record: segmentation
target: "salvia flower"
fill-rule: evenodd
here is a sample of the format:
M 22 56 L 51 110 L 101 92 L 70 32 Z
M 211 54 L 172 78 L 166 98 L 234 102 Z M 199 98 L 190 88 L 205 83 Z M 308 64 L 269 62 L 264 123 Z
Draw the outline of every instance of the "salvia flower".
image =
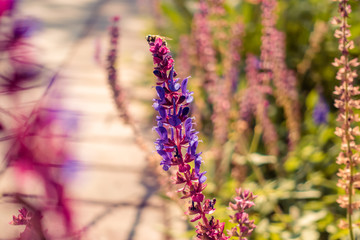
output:
M 352 214 L 354 209 L 359 209 L 360 203 L 354 201 L 355 189 L 359 187 L 360 182 L 356 171 L 356 167 L 359 163 L 359 157 L 358 153 L 359 145 L 356 144 L 355 137 L 360 135 L 359 126 L 354 127 L 359 121 L 359 115 L 354 113 L 354 109 L 360 109 L 360 101 L 354 97 L 360 94 L 359 87 L 354 85 L 354 80 L 357 76 L 356 70 L 352 69 L 360 64 L 357 59 L 351 59 L 349 55 L 349 51 L 354 48 L 354 42 L 348 38 L 351 36 L 350 27 L 347 21 L 351 12 L 351 6 L 348 0 L 338 0 L 340 17 L 333 18 L 332 24 L 339 26 L 335 31 L 334 36 L 339 39 L 339 49 L 341 53 L 341 58 L 335 58 L 333 65 L 338 68 L 336 79 L 340 81 L 341 85 L 335 87 L 334 94 L 338 96 L 334 104 L 339 110 L 339 114 L 337 120 L 340 124 L 340 127 L 336 127 L 335 134 L 342 139 L 341 150 L 336 162 L 341 165 L 345 165 L 344 169 L 339 169 L 338 175 L 339 177 L 338 186 L 344 189 L 346 194 L 339 197 L 337 201 L 341 207 L 347 209 L 347 216 L 348 220 L 347 224 L 341 224 L 341 226 L 349 229 L 350 239 L 354 239 L 353 230 Z
M 177 166 L 177 172 L 174 179 L 176 184 L 183 185 L 178 191 L 182 194 L 182 199 L 190 199 L 191 203 L 186 214 L 194 215 L 191 221 L 194 222 L 201 220 L 196 227 L 197 236 L 196 239 L 214 239 L 223 240 L 228 239 L 223 232 L 224 228 L 224 224 L 213 218 L 208 219 L 207 214 L 211 214 L 214 210 L 215 200 L 205 199 L 203 192 L 206 186 L 206 172 L 201 172 L 201 166 L 202 162 L 201 153 L 196 152 L 199 142 L 196 130 L 194 128 L 193 118 L 188 117 L 190 110 L 189 105 L 193 99 L 192 93 L 187 90 L 188 77 L 182 80 L 176 78 L 177 74 L 174 68 L 174 61 L 166 44 L 161 37 L 156 37 L 154 41 L 149 41 L 150 50 L 153 56 L 153 61 L 155 65 L 153 73 L 157 78 L 156 87 L 157 97 L 154 101 L 153 108 L 158 111 L 157 122 L 155 129 L 159 137 L 155 142 L 157 151 L 162 158 L 161 164 L 166 172 L 173 166 Z
M 236 203 L 229 203 L 229 209 L 237 212 L 232 216 L 230 216 L 232 222 L 238 225 L 227 232 L 231 236 L 236 237 L 240 240 L 247 240 L 247 237 L 249 237 L 255 228 L 254 220 L 249 220 L 249 215 L 244 211 L 255 205 L 253 201 L 257 196 L 248 190 L 242 190 L 241 188 L 236 190 L 237 195 L 234 199 Z
M 329 106 L 325 100 L 324 96 L 320 95 L 317 104 L 316 104 L 312 114 L 314 122 L 318 125 L 324 124 L 328 122 Z
M 192 100 L 192 93 L 187 90 L 187 86 L 188 78 L 186 78 L 179 84 L 179 79 L 175 79 L 177 74 L 174 69 L 173 64 L 173 60 L 168 49 L 163 42 L 161 38 L 157 38 L 155 42 L 150 44 L 150 50 L 153 54 L 154 58 L 154 62 L 157 66 L 154 71 L 154 75 L 158 77 L 158 80 L 156 88 L 158 99 L 154 99 L 154 108 L 160 113 L 157 117 L 158 126 L 155 129 L 160 137 L 156 141 L 158 153 L 163 157 L 162 165 L 166 170 L 172 165 L 178 165 L 182 169 L 187 169 L 190 162 L 195 161 L 196 176 L 200 176 L 199 168 L 200 170 L 201 159 L 200 154 L 196 153 L 198 142 L 197 132 L 193 128 L 192 118 L 188 116 L 190 109 L 189 104 Z M 184 163 L 178 159 L 182 154 L 182 148 L 187 148 Z M 173 160 L 173 155 L 176 156 Z

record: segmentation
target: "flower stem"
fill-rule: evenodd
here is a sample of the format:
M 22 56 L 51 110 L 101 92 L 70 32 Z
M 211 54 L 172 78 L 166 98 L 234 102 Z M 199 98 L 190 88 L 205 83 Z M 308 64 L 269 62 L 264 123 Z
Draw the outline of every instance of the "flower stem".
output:
M 259 124 L 258 123 L 255 127 L 254 131 L 254 135 L 251 143 L 250 146 L 248 153 L 252 153 L 255 152 L 258 147 L 258 146 L 260 139 L 261 134 L 263 130 L 262 126 Z
M 250 165 L 261 187 L 265 187 L 266 182 L 265 178 L 260 169 L 252 160 L 251 157 L 251 153 L 255 152 L 257 150 L 261 134 L 263 129 L 260 125 L 256 125 L 255 128 L 254 135 L 248 151 L 245 147 L 244 149 L 245 153 L 245 158 L 246 160 Z M 274 209 L 275 213 L 279 216 L 281 222 L 282 221 L 289 229 L 289 225 L 283 216 L 284 214 L 279 205 L 276 205 Z
M 349 80 L 347 76 L 348 74 L 349 63 L 348 53 L 346 45 L 348 43 L 346 35 L 347 25 L 347 15 L 343 13 L 342 30 L 343 37 L 342 46 L 342 53 L 345 58 L 344 67 L 344 72 L 342 78 L 345 84 L 345 131 L 346 143 L 347 147 L 346 156 L 349 161 L 349 166 L 345 166 L 350 168 L 350 174 L 348 190 L 348 206 L 347 213 L 349 233 L 350 239 L 354 240 L 354 237 L 352 223 L 352 212 L 353 190 L 353 176 L 354 172 L 353 165 L 352 152 L 350 142 L 351 141 L 349 131 L 350 127 L 349 114 L 350 109 L 349 102 L 350 97 L 349 90 Z M 342 9 L 346 9 L 347 5 L 346 1 L 342 1 Z

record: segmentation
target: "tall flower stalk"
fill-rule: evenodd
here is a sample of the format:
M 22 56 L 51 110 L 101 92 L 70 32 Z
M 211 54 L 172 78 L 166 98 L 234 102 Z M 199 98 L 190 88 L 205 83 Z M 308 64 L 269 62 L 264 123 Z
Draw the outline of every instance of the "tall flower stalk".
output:
M 109 48 L 107 56 L 107 63 L 106 67 L 107 77 L 108 83 L 112 94 L 113 100 L 120 117 L 127 124 L 131 127 L 136 137 L 135 140 L 136 144 L 146 153 L 148 159 L 154 159 L 153 155 L 142 134 L 138 125 L 135 121 L 133 116 L 130 114 L 128 104 L 129 106 L 129 100 L 127 95 L 126 90 L 121 83 L 119 79 L 119 70 L 118 66 L 119 50 L 119 45 L 120 31 L 119 26 L 120 18 L 119 16 L 115 16 L 111 18 L 111 24 L 109 28 L 110 41 Z
M 208 100 L 211 104 L 213 103 L 212 94 L 215 90 L 214 90 L 218 78 L 216 72 L 216 53 L 209 39 L 211 39 L 211 32 L 209 23 L 208 18 L 209 12 L 208 14 L 209 9 L 208 4 L 204 1 L 200 1 L 199 7 L 199 11 L 194 15 L 193 22 L 193 33 L 198 61 L 198 68 L 202 69 L 203 79 L 202 85 L 206 91 L 207 96 Z
M 263 133 L 263 140 L 265 144 L 268 154 L 273 155 L 278 155 L 279 150 L 277 145 L 278 137 L 275 127 L 268 115 L 268 103 L 266 99 L 266 95 L 272 94 L 272 90 L 270 86 L 266 85 L 263 81 L 264 77 L 263 73 L 259 71 L 259 62 L 257 58 L 253 55 L 249 54 L 246 60 L 246 77 L 248 80 L 248 84 L 247 88 L 243 93 L 242 97 L 240 101 L 240 121 L 247 124 L 253 116 L 255 117 L 257 122 L 262 129 Z
M 126 102 L 126 98 L 123 87 L 118 83 L 117 60 L 118 50 L 119 32 L 119 28 L 118 26 L 120 18 L 116 16 L 111 19 L 110 34 L 110 48 L 108 52 L 107 59 L 107 64 L 108 82 L 111 88 L 113 96 L 114 101 L 116 105 L 117 109 L 123 118 L 126 123 L 129 123 L 130 119 L 128 108 Z
M 223 234 L 225 223 L 221 223 L 213 217 L 209 218 L 207 215 L 212 214 L 215 210 L 216 199 L 205 199 L 203 192 L 206 186 L 206 172 L 201 172 L 200 168 L 202 163 L 201 153 L 196 152 L 199 141 L 197 133 L 193 127 L 193 119 L 189 117 L 189 106 L 193 99 L 192 94 L 187 88 L 188 78 L 181 80 L 175 77 L 178 75 L 174 69 L 174 61 L 166 44 L 159 36 L 153 41 L 149 41 L 150 50 L 152 53 L 155 66 L 153 73 L 157 77 L 156 88 L 158 98 L 154 99 L 153 107 L 158 113 L 156 130 L 159 136 L 155 143 L 158 154 L 162 157 L 161 165 L 165 171 L 169 170 L 171 166 L 177 166 L 177 170 L 174 183 L 183 186 L 177 191 L 182 195 L 181 199 L 190 199 L 191 202 L 187 212 L 188 215 L 193 215 L 191 222 L 198 222 L 196 229 L 196 239 L 225 240 L 231 238 Z
M 231 107 L 234 100 L 234 93 L 237 86 L 239 64 L 241 59 L 240 52 L 242 45 L 243 26 L 242 23 L 237 23 L 232 25 L 231 37 L 228 44 L 227 51 L 227 57 L 223 60 L 224 64 L 224 75 L 223 79 L 219 80 L 216 87 L 217 91 L 213 94 L 216 94 L 216 101 L 214 101 L 212 119 L 213 124 L 214 154 L 216 172 L 215 173 L 214 179 L 217 183 L 217 191 L 221 188 L 225 180 L 224 175 L 228 170 L 229 165 L 227 162 L 227 157 L 224 150 L 224 146 L 228 140 L 228 136 L 229 132 L 231 115 Z
M 359 175 L 356 171 L 355 167 L 359 164 L 359 156 L 357 152 L 359 148 L 355 141 L 355 136 L 360 135 L 359 126 L 353 127 L 354 124 L 360 120 L 358 114 L 354 114 L 354 109 L 360 109 L 360 101 L 353 98 L 360 93 L 359 87 L 355 87 L 353 82 L 357 75 L 356 70 L 352 69 L 359 65 L 357 58 L 351 59 L 349 55 L 349 50 L 353 49 L 354 45 L 353 41 L 348 39 L 351 35 L 350 30 L 350 26 L 347 21 L 351 12 L 351 6 L 348 0 L 338 0 L 338 5 L 340 17 L 334 17 L 332 23 L 339 27 L 335 31 L 334 36 L 339 39 L 339 49 L 341 53 L 341 58 L 335 58 L 333 65 L 338 68 L 336 79 L 341 81 L 341 85 L 335 87 L 334 94 L 339 97 L 335 101 L 335 105 L 339 110 L 339 114 L 337 120 L 340 124 L 336 129 L 335 134 L 341 138 L 342 142 L 341 147 L 341 151 L 337 159 L 338 165 L 345 165 L 343 169 L 339 169 L 338 175 L 340 178 L 337 185 L 345 190 L 345 195 L 339 196 L 337 201 L 341 207 L 347 209 L 347 222 L 341 220 L 340 227 L 349 229 L 350 239 L 354 239 L 352 214 L 354 209 L 360 208 L 360 202 L 354 202 L 355 189 L 360 186 Z
M 269 84 L 271 80 L 275 88 L 273 92 L 277 102 L 284 110 L 285 117 L 288 130 L 289 146 L 290 151 L 294 149 L 300 137 L 300 122 L 299 124 L 300 115 L 298 103 L 298 94 L 296 88 L 296 82 L 297 80 L 294 72 L 288 69 L 285 62 L 285 34 L 276 29 L 275 25 L 277 20 L 276 7 L 277 9 L 277 0 L 262 0 L 261 11 L 262 9 L 262 19 L 261 21 L 263 26 L 261 42 L 262 41 L 261 49 L 260 66 L 262 73 L 262 80 L 264 85 Z
M 229 239 L 223 234 L 224 224 L 213 218 L 209 219 L 206 215 L 214 212 L 215 199 L 211 200 L 205 198 L 202 192 L 206 188 L 205 180 L 206 182 L 205 172 L 200 172 L 200 167 L 202 162 L 201 153 L 197 153 L 197 147 L 199 142 L 197 134 L 193 128 L 193 119 L 188 116 L 190 110 L 189 105 L 193 101 L 192 92 L 187 91 L 188 78 L 185 78 L 180 84 L 176 78 L 177 74 L 174 69 L 174 61 L 166 44 L 161 38 L 157 38 L 154 42 L 149 41 L 150 50 L 153 55 L 153 61 L 156 66 L 153 72 L 157 78 L 156 89 L 158 98 L 154 100 L 153 108 L 158 111 L 156 130 L 159 136 L 156 142 L 156 147 L 157 151 L 162 158 L 161 164 L 166 172 L 172 166 L 177 166 L 178 170 L 176 174 L 175 183 L 183 186 L 178 190 L 182 195 L 182 199 L 191 198 L 191 204 L 188 208 L 188 215 L 194 215 L 191 221 L 194 222 L 201 219 L 197 226 L 197 239 Z M 193 167 L 189 164 L 193 163 Z

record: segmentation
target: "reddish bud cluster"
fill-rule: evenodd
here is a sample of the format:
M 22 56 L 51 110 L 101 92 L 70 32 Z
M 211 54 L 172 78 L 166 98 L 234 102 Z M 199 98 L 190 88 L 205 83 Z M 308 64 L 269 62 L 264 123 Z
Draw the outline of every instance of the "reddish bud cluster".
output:
M 232 222 L 236 223 L 237 227 L 232 228 L 228 233 L 230 236 L 234 236 L 241 240 L 247 240 L 247 237 L 251 235 L 251 234 L 255 228 L 254 220 L 249 220 L 249 216 L 245 211 L 245 210 L 250 208 L 255 205 L 253 201 L 257 196 L 248 190 L 244 190 L 243 192 L 241 188 L 236 190 L 237 194 L 238 195 L 234 198 L 235 200 L 235 204 L 233 203 L 229 203 L 229 208 L 234 211 L 238 211 L 235 215 L 231 216 Z

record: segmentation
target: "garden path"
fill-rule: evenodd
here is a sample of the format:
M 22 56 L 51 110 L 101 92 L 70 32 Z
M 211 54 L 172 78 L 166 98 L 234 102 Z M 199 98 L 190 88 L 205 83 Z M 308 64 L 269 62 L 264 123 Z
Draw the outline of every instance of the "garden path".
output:
M 96 57 L 98 53 L 103 60 L 106 53 L 109 39 L 108 34 L 109 17 L 116 15 L 121 15 L 120 60 L 120 79 L 127 93 L 130 111 L 146 136 L 151 135 L 151 126 L 145 125 L 151 113 L 150 108 L 153 92 L 151 86 L 141 82 L 148 73 L 150 55 L 144 38 L 151 19 L 139 10 L 140 5 L 145 10 L 149 0 L 24 0 L 20 8 L 22 13 L 37 17 L 43 23 L 41 31 L 34 37 L 34 43 L 39 46 L 40 58 L 47 68 L 47 78 L 58 73 L 54 83 L 47 93 L 46 99 L 61 105 L 66 111 L 63 117 L 73 117 L 75 112 L 79 127 L 73 137 L 68 142 L 78 163 L 78 167 L 71 180 L 69 193 L 76 214 L 78 229 L 87 229 L 84 239 L 105 240 L 109 239 L 120 240 L 155 240 L 184 239 L 181 234 L 185 233 L 185 225 L 181 218 L 182 214 L 178 207 L 168 203 L 157 195 L 158 186 L 154 175 L 148 169 L 144 154 L 136 144 L 134 134 L 130 127 L 119 120 L 109 87 L 106 81 L 106 73 Z M 12 215 L 16 214 L 18 207 L 3 196 L 0 200 L 0 239 L 14 239 L 22 229 L 8 225 Z M 21 98 L 23 108 L 32 109 L 35 101 L 41 98 L 47 88 L 43 86 L 24 93 Z M 11 168 L 0 176 L 0 194 L 12 192 L 14 175 Z M 3 156 L 6 152 L 6 145 L 2 144 L 1 151 Z M 171 239 L 167 233 L 174 234 Z

